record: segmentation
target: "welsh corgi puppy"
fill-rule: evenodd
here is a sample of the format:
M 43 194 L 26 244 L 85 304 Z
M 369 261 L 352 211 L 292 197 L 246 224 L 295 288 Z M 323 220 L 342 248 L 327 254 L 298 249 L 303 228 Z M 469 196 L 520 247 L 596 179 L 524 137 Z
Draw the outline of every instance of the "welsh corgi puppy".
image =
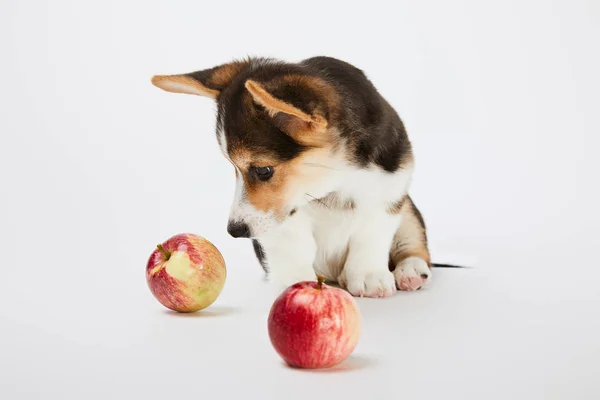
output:
M 320 275 L 344 288 L 355 297 L 388 297 L 398 290 L 413 291 L 423 287 L 431 281 L 431 266 L 424 220 L 408 193 L 414 165 L 412 147 L 401 119 L 392 106 L 382 97 L 363 71 L 346 62 L 328 57 L 313 57 L 296 63 L 264 58 L 238 60 L 195 72 L 173 75 L 156 75 L 151 82 L 164 91 L 210 97 L 217 103 L 216 137 L 222 153 L 235 169 L 236 187 L 227 228 L 232 237 L 250 239 L 260 263 L 273 283 L 283 288 L 301 280 L 314 280 Z

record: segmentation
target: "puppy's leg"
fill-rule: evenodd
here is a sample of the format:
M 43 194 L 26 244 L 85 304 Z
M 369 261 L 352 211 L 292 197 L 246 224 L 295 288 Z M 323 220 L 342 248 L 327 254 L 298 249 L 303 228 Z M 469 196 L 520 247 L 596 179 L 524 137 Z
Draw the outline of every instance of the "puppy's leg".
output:
M 295 215 L 269 234 L 259 239 L 263 256 L 262 265 L 268 271 L 269 281 L 277 291 L 282 290 L 296 282 L 308 280 L 316 280 L 316 275 L 313 267 L 317 247 L 313 236 L 311 222 L 307 215 L 299 210 Z
M 429 283 L 431 279 L 430 260 L 430 256 L 427 245 L 427 240 L 425 224 L 419 211 L 411 200 L 408 195 L 400 208 L 400 214 L 402 217 L 402 222 L 394 237 L 390 253 L 390 268 L 393 272 L 398 290 L 411 291 L 420 289 Z
M 384 297 L 391 296 L 396 290 L 394 278 L 388 267 L 389 253 L 393 238 L 401 219 L 400 215 L 392 215 L 383 210 L 368 215 L 361 219 L 349 242 L 347 258 L 342 272 L 337 281 L 354 296 L 369 297 Z

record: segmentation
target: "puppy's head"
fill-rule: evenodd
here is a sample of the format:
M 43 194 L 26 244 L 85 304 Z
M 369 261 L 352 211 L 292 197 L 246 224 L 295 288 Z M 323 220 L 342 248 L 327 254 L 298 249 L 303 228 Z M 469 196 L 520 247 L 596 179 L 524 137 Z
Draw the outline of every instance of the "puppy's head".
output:
M 217 104 L 217 140 L 224 155 L 235 168 L 236 189 L 228 223 L 228 232 L 235 237 L 259 237 L 271 231 L 287 219 L 292 218 L 297 208 L 328 193 L 335 184 L 335 169 L 331 167 L 334 150 L 339 139 L 335 125 L 339 107 L 339 97 L 334 87 L 324 79 L 300 66 L 262 59 L 256 60 L 250 59 L 221 65 L 205 70 L 179 75 L 162 75 L 153 77 L 152 84 L 169 92 L 191 94 L 212 98 Z

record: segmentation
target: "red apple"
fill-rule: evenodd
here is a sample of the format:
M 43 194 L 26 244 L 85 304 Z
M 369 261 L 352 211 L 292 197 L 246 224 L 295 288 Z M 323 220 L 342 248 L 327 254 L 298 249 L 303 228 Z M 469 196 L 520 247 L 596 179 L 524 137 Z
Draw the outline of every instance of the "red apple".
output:
M 290 366 L 302 368 L 328 368 L 345 361 L 354 350 L 361 334 L 361 318 L 359 309 L 353 297 L 347 292 L 341 289 L 323 284 L 323 278 L 319 277 L 317 282 L 307 281 L 297 283 L 284 290 L 275 301 L 271 308 L 268 319 L 268 331 L 271 342 L 275 350 Z
M 200 236 L 188 233 L 173 236 L 157 247 L 150 256 L 146 268 L 146 279 L 151 292 L 158 301 L 167 308 L 179 312 L 195 312 L 210 306 L 218 297 L 224 285 L 226 277 L 226 265 L 220 252 L 211 242 Z

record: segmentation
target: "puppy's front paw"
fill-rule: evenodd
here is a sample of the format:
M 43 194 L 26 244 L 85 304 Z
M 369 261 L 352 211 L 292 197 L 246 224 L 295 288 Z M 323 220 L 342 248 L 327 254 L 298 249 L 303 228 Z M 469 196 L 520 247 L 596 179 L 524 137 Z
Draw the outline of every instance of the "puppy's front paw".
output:
M 429 266 L 423 259 L 416 257 L 409 257 L 397 265 L 396 269 L 393 271 L 398 289 L 404 291 L 412 291 L 420 289 L 428 284 L 431 280 L 431 272 Z
M 386 269 L 381 270 L 366 270 L 352 271 L 348 272 L 346 267 L 338 278 L 338 283 L 354 296 L 361 297 L 370 297 L 374 298 L 391 296 L 396 292 L 396 288 L 393 274 Z

